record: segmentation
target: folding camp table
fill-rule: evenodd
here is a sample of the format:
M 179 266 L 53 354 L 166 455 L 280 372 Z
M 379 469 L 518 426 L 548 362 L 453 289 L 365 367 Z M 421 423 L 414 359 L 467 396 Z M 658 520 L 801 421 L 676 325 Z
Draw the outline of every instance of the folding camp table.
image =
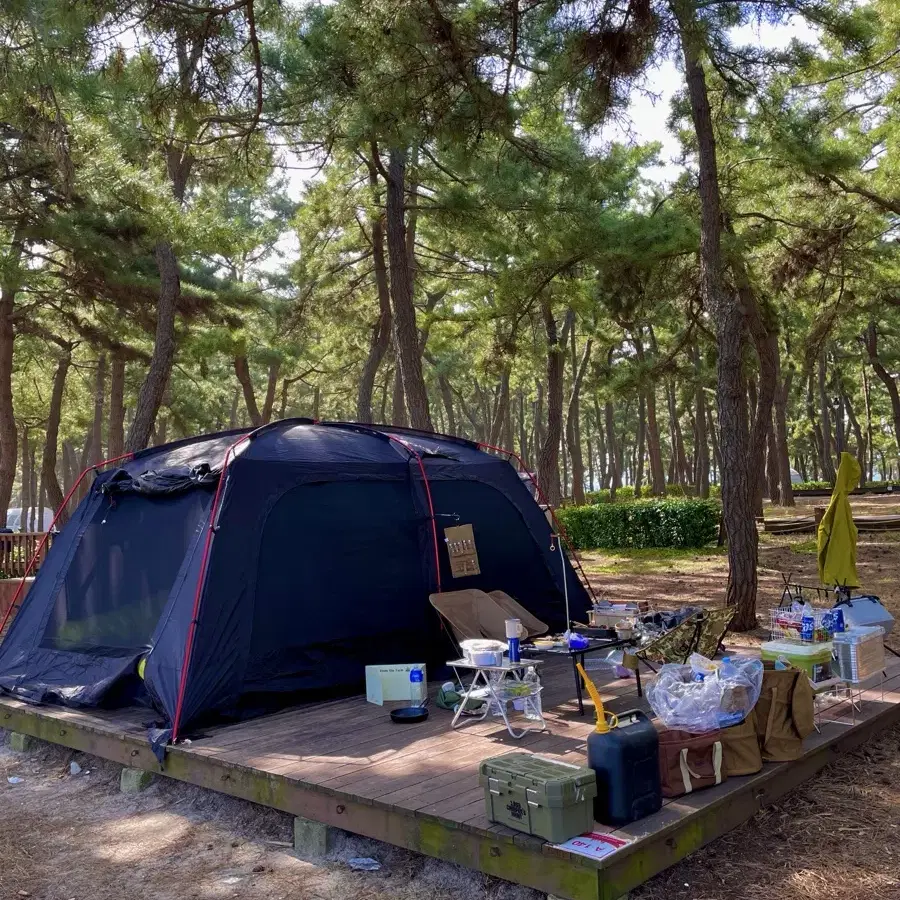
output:
M 527 652 L 532 653 L 566 655 L 571 659 L 576 689 L 576 693 L 580 715 L 585 715 L 582 680 L 577 668 L 579 661 L 584 668 L 586 655 L 597 653 L 601 651 L 609 651 L 621 648 L 633 647 L 636 643 L 634 638 L 617 639 L 591 639 L 588 647 L 577 649 L 567 647 L 541 648 L 529 644 L 525 648 Z M 642 697 L 643 693 L 639 668 L 636 672 L 636 683 L 638 697 Z
M 546 724 L 543 718 L 540 703 L 535 703 L 534 708 L 540 712 L 540 727 L 529 726 L 516 731 L 510 722 L 507 710 L 508 699 L 497 692 L 506 676 L 510 676 L 514 683 L 524 683 L 524 674 L 540 666 L 542 661 L 522 659 L 517 662 L 511 662 L 506 657 L 501 666 L 487 666 L 475 664 L 465 659 L 458 659 L 447 663 L 454 671 L 459 682 L 463 683 L 458 670 L 469 670 L 475 673 L 459 704 L 451 724 L 454 729 L 461 727 L 470 721 L 482 721 L 491 713 L 492 704 L 496 704 L 509 733 L 515 739 L 519 739 L 529 732 L 537 732 L 546 730 Z M 472 716 L 460 721 L 470 699 L 484 699 L 484 710 L 480 715 Z

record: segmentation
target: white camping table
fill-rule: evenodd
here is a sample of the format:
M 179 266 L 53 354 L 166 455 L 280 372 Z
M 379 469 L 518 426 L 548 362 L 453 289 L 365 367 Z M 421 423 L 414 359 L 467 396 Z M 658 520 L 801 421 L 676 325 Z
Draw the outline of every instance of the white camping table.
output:
M 506 658 L 501 666 L 485 666 L 472 663 L 465 659 L 457 659 L 446 664 L 453 668 L 459 682 L 463 683 L 459 670 L 474 671 L 474 675 L 458 707 L 451 724 L 454 729 L 461 727 L 468 722 L 482 721 L 490 714 L 492 702 L 499 708 L 501 716 L 511 736 L 515 739 L 519 739 L 529 732 L 537 732 L 546 730 L 546 725 L 541 712 L 540 727 L 534 726 L 526 727 L 516 731 L 511 724 L 507 711 L 507 704 L 509 700 L 497 692 L 506 676 L 510 676 L 514 682 L 523 683 L 525 674 L 541 665 L 542 661 L 522 659 L 517 662 L 511 662 Z M 484 711 L 478 716 L 462 717 L 469 699 L 484 699 Z M 539 699 L 534 708 L 540 709 Z

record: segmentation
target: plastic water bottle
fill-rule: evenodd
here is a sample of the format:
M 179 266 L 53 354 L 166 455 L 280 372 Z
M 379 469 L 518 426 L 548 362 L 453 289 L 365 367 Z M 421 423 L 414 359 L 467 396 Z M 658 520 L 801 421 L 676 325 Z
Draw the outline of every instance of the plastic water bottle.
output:
M 812 607 L 808 602 L 804 605 L 801 623 L 801 640 L 808 642 L 812 642 L 814 638 L 815 628 L 815 615 Z
M 410 670 L 409 678 L 410 680 L 410 697 L 412 704 L 420 706 L 424 704 L 427 696 L 427 691 L 424 679 L 424 674 L 421 667 L 415 667 Z

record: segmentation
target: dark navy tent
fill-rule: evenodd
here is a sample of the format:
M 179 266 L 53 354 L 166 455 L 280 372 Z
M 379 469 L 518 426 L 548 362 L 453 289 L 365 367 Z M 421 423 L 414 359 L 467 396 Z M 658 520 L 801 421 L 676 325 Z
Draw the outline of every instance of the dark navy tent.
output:
M 418 661 L 441 663 L 453 653 L 452 641 L 427 599 L 433 591 L 472 588 L 503 590 L 556 631 L 565 629 L 564 589 L 568 590 L 570 614 L 578 619 L 588 606 L 587 592 L 561 552 L 544 512 L 508 461 L 465 440 L 409 430 L 294 419 L 250 431 L 205 436 L 147 450 L 97 476 L 89 492 L 51 548 L 0 649 L 0 689 L 27 700 L 85 706 L 149 700 L 164 719 L 165 737 L 201 722 L 360 690 L 366 664 Z M 463 523 L 473 526 L 481 574 L 453 578 L 443 529 Z

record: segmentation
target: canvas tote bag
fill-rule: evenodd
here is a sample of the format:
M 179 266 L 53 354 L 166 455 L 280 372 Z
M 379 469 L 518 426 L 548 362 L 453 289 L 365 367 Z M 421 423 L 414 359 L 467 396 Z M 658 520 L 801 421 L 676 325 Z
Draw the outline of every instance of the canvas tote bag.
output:
M 693 734 L 684 731 L 663 729 L 660 733 L 660 771 L 663 796 L 670 798 L 681 796 L 703 788 L 719 784 L 727 777 L 724 765 L 721 732 L 717 731 L 703 734 Z
M 790 761 L 799 758 L 803 751 L 803 739 L 814 730 L 814 691 L 805 672 L 794 668 L 779 670 L 773 669 L 774 664 L 767 662 L 763 675 L 762 690 L 756 707 L 758 739 L 763 761 Z
M 723 746 L 725 772 L 729 776 L 740 776 L 758 773 L 762 769 L 763 763 L 758 740 L 758 730 L 755 707 L 742 722 L 724 729 L 720 732 Z

